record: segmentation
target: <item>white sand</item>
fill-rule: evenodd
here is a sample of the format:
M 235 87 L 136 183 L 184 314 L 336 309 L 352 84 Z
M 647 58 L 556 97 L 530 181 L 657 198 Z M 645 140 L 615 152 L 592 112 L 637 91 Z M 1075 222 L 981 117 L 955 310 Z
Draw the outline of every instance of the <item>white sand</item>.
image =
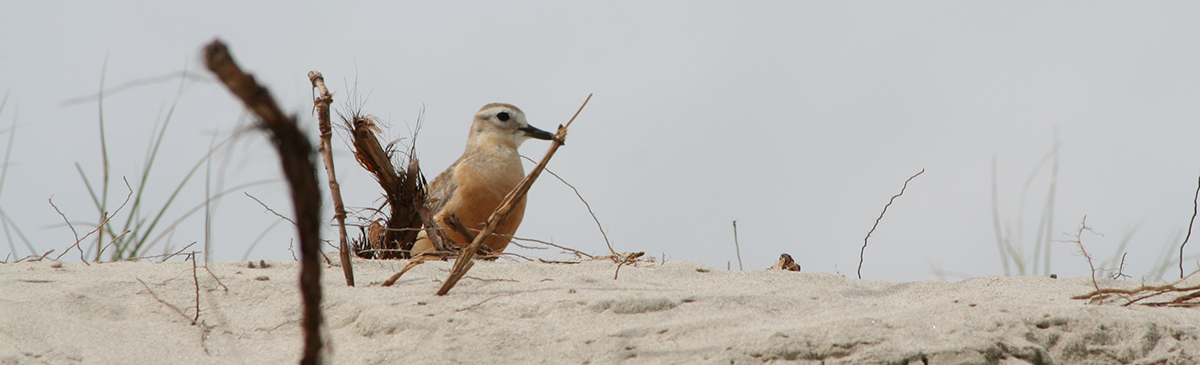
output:
M 1085 304 L 1069 297 L 1091 291 L 1090 278 L 986 277 L 954 282 L 901 283 L 851 279 L 829 274 L 770 271 L 728 272 L 685 261 L 622 267 L 619 280 L 613 280 L 614 263 L 598 262 L 569 265 L 479 262 L 445 298 L 434 295 L 451 262 L 422 264 L 389 289 L 377 284 L 405 262 L 357 261 L 358 288 L 346 287 L 337 266 L 324 270 L 326 325 L 334 364 L 527 364 L 752 364 L 765 363 L 1094 364 L 1126 363 L 1195 364 L 1200 360 L 1200 309 Z M 250 269 L 245 264 L 213 263 L 211 269 L 229 289 L 223 291 L 208 274 L 200 270 L 199 325 L 190 325 L 196 299 L 191 263 L 68 263 L 57 269 L 48 262 L 0 264 L 0 364 L 189 364 L 293 364 L 301 352 L 296 262 L 272 262 L 268 269 Z M 160 299 L 182 309 L 187 317 L 162 304 L 137 279 L 143 280 Z M 1133 283 L 1107 281 L 1101 285 L 1128 287 Z

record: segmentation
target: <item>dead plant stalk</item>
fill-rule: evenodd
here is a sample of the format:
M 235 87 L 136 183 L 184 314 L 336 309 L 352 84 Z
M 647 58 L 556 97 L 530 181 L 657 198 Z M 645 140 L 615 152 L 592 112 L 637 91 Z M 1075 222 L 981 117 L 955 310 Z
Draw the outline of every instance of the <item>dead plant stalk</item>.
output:
M 319 120 L 320 137 L 318 149 L 322 157 L 323 163 L 327 173 L 332 201 L 334 205 L 335 218 L 338 222 L 339 244 L 339 256 L 342 266 L 345 279 L 348 286 L 355 286 L 354 277 L 350 259 L 350 252 L 345 225 L 346 213 L 340 191 L 340 186 L 337 181 L 332 154 L 331 142 L 332 130 L 330 118 L 330 106 L 333 99 L 326 86 L 321 72 L 315 71 L 309 71 L 308 76 L 312 84 L 319 92 L 319 96 L 314 98 L 314 107 Z

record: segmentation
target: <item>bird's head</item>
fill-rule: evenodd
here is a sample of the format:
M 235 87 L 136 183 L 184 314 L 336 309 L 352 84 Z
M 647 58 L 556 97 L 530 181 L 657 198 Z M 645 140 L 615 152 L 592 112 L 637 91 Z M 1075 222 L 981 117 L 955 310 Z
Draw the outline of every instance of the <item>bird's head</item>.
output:
M 553 134 L 529 125 L 523 112 L 518 108 L 510 104 L 498 103 L 493 103 L 484 106 L 475 115 L 469 139 L 485 138 L 511 142 L 514 148 L 518 147 L 526 140 L 530 138 L 549 140 L 553 138 Z

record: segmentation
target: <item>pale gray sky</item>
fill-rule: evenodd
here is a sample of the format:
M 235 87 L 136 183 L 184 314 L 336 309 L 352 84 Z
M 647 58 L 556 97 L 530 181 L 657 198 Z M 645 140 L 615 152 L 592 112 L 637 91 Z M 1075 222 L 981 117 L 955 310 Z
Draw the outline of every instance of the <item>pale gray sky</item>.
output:
M 0 92 L 9 94 L 0 125 L 19 123 L 0 205 L 40 252 L 67 248 L 75 239 L 46 200 L 52 199 L 72 221 L 96 221 L 97 215 L 74 164 L 96 179 L 101 173 L 96 101 L 64 106 L 64 101 L 110 86 L 187 69 L 204 74 L 198 58 L 200 47 L 215 36 L 227 41 L 238 61 L 269 86 L 283 106 L 300 114 L 314 138 L 308 70 L 324 72 L 340 106 L 356 90 L 365 110 L 391 123 L 390 136 L 404 137 L 423 106 L 426 115 L 417 150 L 430 179 L 461 154 L 472 114 L 485 103 L 508 102 L 523 108 L 532 124 L 550 130 L 567 120 L 589 92 L 596 94 L 549 167 L 580 189 L 600 219 L 616 249 L 737 269 L 731 221 L 737 220 L 742 260 L 747 270 L 768 267 L 782 253 L 790 253 L 808 271 L 854 273 L 864 235 L 907 177 L 926 168 L 888 210 L 867 247 L 864 278 L 905 281 L 935 279 L 934 269 L 948 271 L 948 278 L 1003 274 L 992 221 L 991 164 L 997 158 L 1001 222 L 1016 228 L 1022 185 L 1057 137 L 1061 142 L 1053 237 L 1075 230 L 1083 215 L 1101 236 L 1084 235 L 1084 243 L 1099 259 L 1111 256 L 1122 238 L 1138 226 L 1128 246 L 1127 271 L 1137 278 L 1152 268 L 1162 249 L 1187 228 L 1200 161 L 1200 5 L 1188 2 L 919 2 L 915 3 L 567 2 L 393 4 L 389 2 L 312 3 L 291 1 L 174 3 L 140 2 L 11 1 L 0 4 Z M 185 83 L 148 188 L 146 208 L 159 206 L 215 138 L 226 138 L 239 123 L 241 108 L 223 88 L 201 79 Z M 178 79 L 107 95 L 103 105 L 114 182 L 110 200 L 121 201 L 120 175 L 136 184 L 153 128 L 180 90 Z M 570 189 L 546 175 L 533 187 L 520 236 L 549 240 L 599 255 L 608 251 L 589 214 Z M 213 221 L 213 258 L 220 261 L 239 260 L 256 237 L 278 219 L 237 190 L 219 202 Z M 224 187 L 280 176 L 275 156 L 261 134 L 241 137 L 215 161 L 226 161 Z M 347 154 L 344 142 L 334 141 L 346 202 L 358 206 L 372 206 L 381 191 Z M 1032 180 L 1025 207 L 1024 240 L 1032 242 L 1048 185 L 1048 165 Z M 292 227 L 278 224 L 249 256 L 254 259 L 288 259 Z M 1051 272 L 1071 276 L 1087 275 L 1087 265 L 1068 243 L 1054 243 Z M 169 222 L 202 201 L 203 169 L 166 215 Z M 243 189 L 281 212 L 290 212 L 281 182 Z M 170 238 L 173 247 L 204 239 L 202 216 L 192 216 Z M 23 242 L 0 245 L 0 256 L 30 254 Z M 530 140 L 521 151 L 538 159 L 548 144 Z M 557 258 L 551 251 L 517 253 Z M 1187 251 L 1200 254 L 1200 241 Z

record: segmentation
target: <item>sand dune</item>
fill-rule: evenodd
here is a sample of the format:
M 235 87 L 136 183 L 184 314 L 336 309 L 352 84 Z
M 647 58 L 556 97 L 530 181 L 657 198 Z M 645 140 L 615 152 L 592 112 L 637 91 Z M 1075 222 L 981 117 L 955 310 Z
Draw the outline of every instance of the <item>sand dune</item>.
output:
M 338 267 L 323 272 L 330 363 L 339 364 L 615 364 L 887 363 L 892 364 L 1195 364 L 1200 362 L 1200 308 L 1154 308 L 1141 306 L 1093 305 L 1069 298 L 1092 290 L 1090 278 L 984 277 L 955 282 L 894 282 L 850 279 L 831 274 L 764 271 L 729 272 L 690 262 L 646 263 L 623 267 L 616 281 L 612 262 L 586 262 L 577 265 L 479 262 L 446 297 L 433 296 L 452 263 L 436 262 L 418 266 L 391 288 L 377 285 L 405 262 L 359 261 L 355 267 L 360 287 L 345 287 Z M 292 363 L 299 358 L 301 343 L 299 300 L 296 287 L 297 263 L 272 261 L 269 268 L 250 268 L 244 263 L 211 263 L 210 268 L 223 285 L 202 269 L 194 280 L 191 262 L 98 264 L 33 262 L 0 265 L 0 364 L 181 364 Z M 1132 282 L 1104 281 L 1104 287 L 1132 287 Z M 199 285 L 199 321 L 193 326 L 197 296 L 195 279 Z

